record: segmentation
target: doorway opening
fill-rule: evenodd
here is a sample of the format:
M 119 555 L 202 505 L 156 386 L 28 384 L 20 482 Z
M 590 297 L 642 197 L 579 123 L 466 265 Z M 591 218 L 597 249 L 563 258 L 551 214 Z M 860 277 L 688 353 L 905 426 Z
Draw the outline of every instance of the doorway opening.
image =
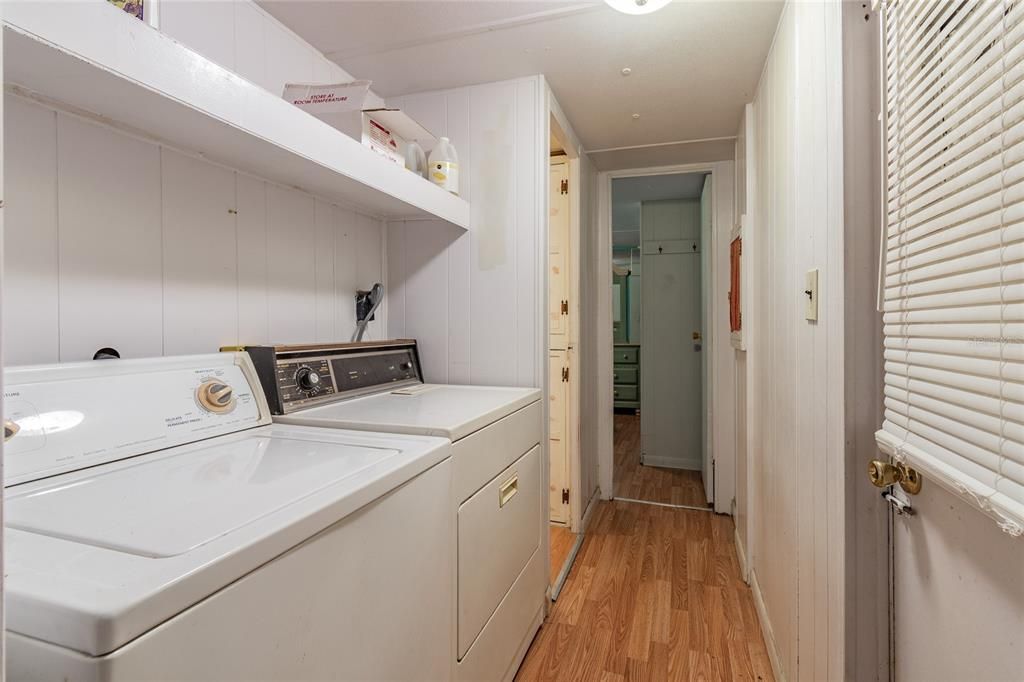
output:
M 704 509 L 709 507 L 714 473 L 708 454 L 708 365 L 705 338 L 708 327 L 707 282 L 709 278 L 712 208 L 712 173 L 703 171 L 617 177 L 611 178 L 611 315 L 613 338 L 612 368 L 614 423 L 613 498 Z
M 556 598 L 569 573 L 582 541 L 579 490 L 579 353 L 579 215 L 580 211 L 579 158 L 553 115 L 551 121 L 548 193 L 547 277 L 549 369 L 548 374 L 549 532 L 550 582 L 552 599 Z

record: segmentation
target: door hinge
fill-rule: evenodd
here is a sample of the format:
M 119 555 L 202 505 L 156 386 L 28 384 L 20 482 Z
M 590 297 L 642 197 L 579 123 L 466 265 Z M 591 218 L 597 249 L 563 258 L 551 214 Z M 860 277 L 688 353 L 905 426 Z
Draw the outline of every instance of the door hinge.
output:
M 562 503 L 564 504 L 568 504 L 569 502 L 569 494 L 570 492 L 568 488 L 563 488 L 562 491 Z
M 562 179 L 560 185 L 560 194 L 564 195 L 568 194 L 568 179 Z
M 565 366 L 562 370 L 562 381 L 564 382 L 568 382 L 569 380 L 569 368 Z
M 569 305 L 567 300 L 562 300 L 561 303 L 561 314 L 566 315 L 569 313 Z

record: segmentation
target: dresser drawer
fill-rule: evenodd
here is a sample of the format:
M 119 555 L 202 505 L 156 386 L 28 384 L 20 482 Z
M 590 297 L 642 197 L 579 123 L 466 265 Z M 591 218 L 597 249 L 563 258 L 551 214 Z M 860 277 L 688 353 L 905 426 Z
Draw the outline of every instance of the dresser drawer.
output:
M 613 355 L 613 362 L 617 364 L 638 364 L 638 348 L 631 348 L 615 347 Z
M 541 489 L 540 446 L 535 446 L 463 503 L 458 509 L 458 626 L 458 659 L 462 659 L 540 544 L 541 520 Z
M 616 385 L 636 385 L 638 382 L 638 368 L 635 366 L 615 366 L 613 369 L 613 383 Z
M 637 386 L 633 385 L 614 385 L 614 399 L 617 401 L 637 401 Z

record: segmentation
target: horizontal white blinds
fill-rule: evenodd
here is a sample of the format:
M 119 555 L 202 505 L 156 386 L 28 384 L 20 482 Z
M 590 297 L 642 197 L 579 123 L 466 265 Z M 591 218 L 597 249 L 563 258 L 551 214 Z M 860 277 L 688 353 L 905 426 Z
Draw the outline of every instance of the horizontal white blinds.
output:
M 885 343 L 885 421 L 876 436 L 881 449 L 977 505 L 1013 536 L 1024 534 L 1024 0 L 890 0 L 885 7 L 885 69 L 886 233 L 884 241 L 883 308 Z

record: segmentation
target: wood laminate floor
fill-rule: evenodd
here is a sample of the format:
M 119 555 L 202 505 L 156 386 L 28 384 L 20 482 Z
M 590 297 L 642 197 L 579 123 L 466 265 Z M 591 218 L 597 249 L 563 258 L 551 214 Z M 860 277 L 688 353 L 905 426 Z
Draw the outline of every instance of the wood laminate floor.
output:
M 520 682 L 572 681 L 621 682 L 640 680 L 655 682 L 678 680 L 774 680 L 749 587 L 742 582 L 735 552 L 732 518 L 711 513 L 626 502 L 600 502 L 563 591 L 532 644 L 516 678 Z
M 565 526 L 552 523 L 553 524 L 549 524 L 550 530 L 550 573 L 549 584 L 554 584 L 555 580 L 562 569 L 566 561 L 576 540 L 576 535 Z
M 614 496 L 660 503 L 707 507 L 701 472 L 640 465 L 640 416 L 628 414 L 614 414 Z

